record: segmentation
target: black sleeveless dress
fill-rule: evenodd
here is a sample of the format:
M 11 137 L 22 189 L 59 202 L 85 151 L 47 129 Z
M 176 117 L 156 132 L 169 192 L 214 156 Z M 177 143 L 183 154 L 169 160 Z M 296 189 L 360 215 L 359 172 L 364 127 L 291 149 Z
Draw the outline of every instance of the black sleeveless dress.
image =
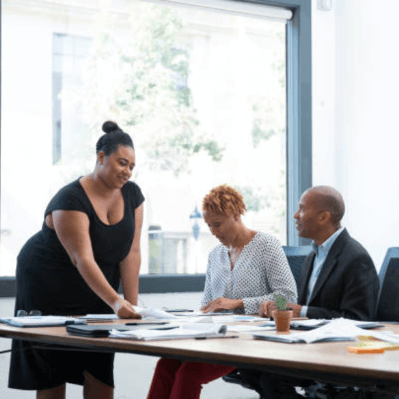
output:
M 54 230 L 50 229 L 44 221 L 41 231 L 29 239 L 20 252 L 17 259 L 17 293 L 15 311 L 22 309 L 27 311 L 40 310 L 43 315 L 76 315 L 113 313 L 112 309 L 91 290 L 72 263 Z M 83 371 L 87 371 L 106 385 L 114 387 L 113 366 L 114 354 L 76 351 L 60 346 L 52 345 L 50 349 L 37 349 L 38 345 L 27 341 L 13 340 L 9 379 L 9 388 L 36 390 L 49 389 L 67 382 L 84 385 Z M 134 211 L 145 200 L 138 185 L 129 181 L 122 188 L 124 203 L 124 218 L 116 225 L 106 225 L 97 216 L 80 182 L 76 180 L 63 188 L 53 197 L 46 209 L 45 216 L 55 210 L 74 210 L 86 213 L 90 221 L 90 236 L 95 259 L 107 280 L 114 289 L 118 289 L 120 282 L 119 263 L 128 255 L 134 236 L 135 218 Z

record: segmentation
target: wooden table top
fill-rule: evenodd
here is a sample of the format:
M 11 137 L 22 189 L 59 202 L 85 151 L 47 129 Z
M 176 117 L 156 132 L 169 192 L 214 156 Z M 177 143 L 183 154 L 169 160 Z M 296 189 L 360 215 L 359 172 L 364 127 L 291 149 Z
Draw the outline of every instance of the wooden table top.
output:
M 365 380 L 369 383 L 383 382 L 395 384 L 399 382 L 399 350 L 386 351 L 382 354 L 356 354 L 347 352 L 347 346 L 353 346 L 354 342 L 339 342 L 304 344 L 290 344 L 253 339 L 251 333 L 240 333 L 238 339 L 215 339 L 197 340 L 193 339 L 146 341 L 139 341 L 111 338 L 90 338 L 75 336 L 68 334 L 65 327 L 20 328 L 0 324 L 0 336 L 7 338 L 23 339 L 36 342 L 58 344 L 82 348 L 98 349 L 106 351 L 125 352 L 147 355 L 179 358 L 186 360 L 235 365 L 240 367 L 259 368 L 305 377 L 321 378 L 325 380 L 346 382 L 350 381 L 359 385 L 359 380 Z M 383 329 L 399 333 L 399 325 L 389 325 Z M 123 324 L 129 320 L 114 322 Z M 269 334 L 277 334 L 273 330 Z

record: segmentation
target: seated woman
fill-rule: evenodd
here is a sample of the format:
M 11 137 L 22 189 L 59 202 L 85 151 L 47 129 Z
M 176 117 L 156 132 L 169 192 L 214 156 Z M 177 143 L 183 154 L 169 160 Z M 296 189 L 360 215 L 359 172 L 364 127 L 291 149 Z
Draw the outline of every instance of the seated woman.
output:
M 257 314 L 259 306 L 262 302 L 268 299 L 274 299 L 274 294 L 279 294 L 291 299 L 296 303 L 297 295 L 296 284 L 281 245 L 277 239 L 266 233 L 253 231 L 244 225 L 241 218 L 246 208 L 242 196 L 234 189 L 226 185 L 222 185 L 211 190 L 209 194 L 203 199 L 203 216 L 212 233 L 221 243 L 212 250 L 209 256 L 204 294 L 201 303 L 203 312 L 215 312 L 231 310 L 236 313 Z M 159 359 L 147 399 L 198 399 L 203 385 L 233 371 L 236 367 L 193 362 L 183 362 L 171 359 Z

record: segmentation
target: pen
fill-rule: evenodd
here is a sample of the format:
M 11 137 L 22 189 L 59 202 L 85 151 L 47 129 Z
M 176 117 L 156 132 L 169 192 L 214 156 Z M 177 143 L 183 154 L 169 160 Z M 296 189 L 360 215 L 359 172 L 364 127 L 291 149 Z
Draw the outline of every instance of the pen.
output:
M 164 311 L 169 313 L 173 313 L 188 312 L 193 312 L 193 310 L 191 309 L 165 309 Z
M 152 330 L 167 330 L 176 329 L 180 327 L 178 326 L 167 326 L 163 327 L 159 327 L 149 328 Z
M 237 335 L 226 335 L 224 336 L 219 336 L 221 337 L 217 336 L 209 337 L 203 336 L 205 337 L 195 337 L 196 340 L 202 340 L 211 339 L 216 338 L 214 339 L 231 338 L 239 338 L 239 336 Z
M 127 323 L 123 324 L 127 326 L 131 326 L 148 325 L 155 325 L 153 326 L 169 324 L 169 322 L 129 322 Z
M 114 322 L 114 320 L 110 320 L 102 319 L 104 320 L 96 319 L 87 319 L 85 320 L 83 319 L 81 320 L 85 322 L 85 324 L 91 324 L 100 323 L 109 324 Z

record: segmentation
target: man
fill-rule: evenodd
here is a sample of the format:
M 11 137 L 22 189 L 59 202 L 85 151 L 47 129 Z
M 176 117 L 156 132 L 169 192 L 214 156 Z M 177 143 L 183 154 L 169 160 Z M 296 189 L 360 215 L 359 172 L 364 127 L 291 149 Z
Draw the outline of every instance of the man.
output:
M 329 319 L 341 317 L 359 320 L 371 320 L 374 316 L 379 285 L 377 272 L 370 256 L 363 246 L 351 237 L 345 228 L 341 226 L 341 221 L 345 211 L 344 201 L 340 193 L 332 187 L 320 186 L 308 189 L 301 197 L 298 209 L 294 216 L 299 237 L 312 238 L 314 251 L 305 260 L 303 267 L 298 296 L 298 304 L 288 304 L 294 310 L 294 317 L 305 316 L 312 318 L 322 318 Z M 259 311 L 260 315 L 270 317 L 276 305 L 270 301 L 266 301 L 261 304 Z
M 374 316 L 379 286 L 378 276 L 372 259 L 364 247 L 351 237 L 345 228 L 341 226 L 341 221 L 345 211 L 344 201 L 340 193 L 332 187 L 319 186 L 311 188 L 304 192 L 300 199 L 299 208 L 295 214 L 296 226 L 299 236 L 312 239 L 314 251 L 305 259 L 298 291 L 298 304 L 291 303 L 287 305 L 292 308 L 294 317 L 305 316 L 311 318 L 320 318 L 329 319 L 341 317 L 360 320 L 371 320 Z M 264 398 L 290 399 L 301 396 L 296 393 L 295 386 L 309 386 L 312 381 L 289 378 L 270 373 L 245 370 L 240 370 L 243 380 L 253 385 Z M 270 317 L 276 307 L 273 301 L 265 301 L 260 306 L 259 315 Z

